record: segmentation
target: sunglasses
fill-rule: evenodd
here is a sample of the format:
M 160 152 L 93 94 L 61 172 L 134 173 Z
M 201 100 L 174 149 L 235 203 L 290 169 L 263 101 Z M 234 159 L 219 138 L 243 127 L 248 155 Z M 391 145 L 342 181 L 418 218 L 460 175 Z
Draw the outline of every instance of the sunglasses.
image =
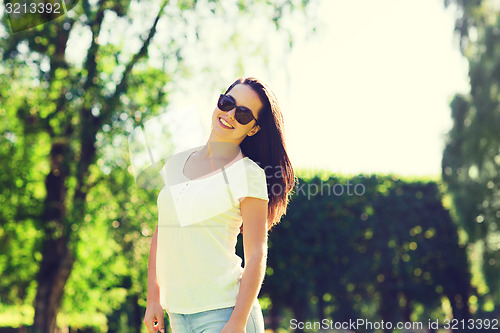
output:
M 226 112 L 230 111 L 234 108 L 236 108 L 235 114 L 235 118 L 241 125 L 245 125 L 254 119 L 257 121 L 253 114 L 251 110 L 246 107 L 242 106 L 237 106 L 234 98 L 230 95 L 221 94 L 218 101 L 217 105 L 220 110 Z

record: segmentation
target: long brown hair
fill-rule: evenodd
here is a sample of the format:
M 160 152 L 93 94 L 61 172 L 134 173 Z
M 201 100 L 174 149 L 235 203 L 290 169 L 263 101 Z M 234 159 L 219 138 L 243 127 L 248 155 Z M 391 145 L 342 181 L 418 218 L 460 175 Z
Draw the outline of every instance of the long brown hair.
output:
M 287 153 L 284 138 L 284 133 L 283 116 L 276 97 L 269 87 L 265 84 L 257 79 L 252 77 L 246 78 L 239 78 L 226 90 L 226 94 L 234 87 L 239 84 L 244 84 L 249 86 L 258 94 L 263 106 L 259 113 L 257 124 L 262 128 L 257 133 L 252 136 L 248 136 L 241 142 L 240 147 L 243 153 L 259 165 L 266 172 L 266 177 L 269 201 L 268 206 L 268 216 L 267 225 L 269 230 L 280 221 L 281 217 L 285 214 L 291 192 L 295 184 L 295 174 Z

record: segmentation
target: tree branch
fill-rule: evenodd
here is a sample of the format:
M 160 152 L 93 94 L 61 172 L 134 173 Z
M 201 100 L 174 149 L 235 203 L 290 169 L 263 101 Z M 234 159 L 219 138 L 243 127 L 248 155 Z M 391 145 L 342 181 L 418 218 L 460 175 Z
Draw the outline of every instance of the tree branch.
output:
M 91 45 L 88 51 L 86 59 L 85 68 L 87 72 L 87 77 L 83 87 L 85 91 L 96 84 L 92 80 L 95 76 L 97 68 L 96 57 L 99 47 L 98 43 L 98 39 L 100 31 L 104 17 L 104 8 L 105 0 L 100 0 L 98 6 L 98 10 L 94 21 L 89 15 L 91 15 L 90 11 L 90 7 L 87 0 L 83 1 L 83 7 L 88 18 L 90 27 L 92 32 L 92 38 Z
M 108 98 L 108 103 L 107 101 L 106 106 L 110 106 L 115 105 L 117 100 L 124 91 L 126 90 L 128 77 L 135 64 L 142 58 L 147 54 L 147 51 L 152 39 L 155 36 L 158 23 L 162 15 L 169 0 L 164 0 L 162 3 L 159 11 L 149 32 L 148 37 L 144 41 L 142 46 L 138 52 L 134 55 L 130 61 L 126 66 L 123 72 L 121 81 L 117 85 L 114 94 Z M 107 122 L 111 117 L 112 109 L 106 108 L 105 112 L 102 113 L 103 122 Z

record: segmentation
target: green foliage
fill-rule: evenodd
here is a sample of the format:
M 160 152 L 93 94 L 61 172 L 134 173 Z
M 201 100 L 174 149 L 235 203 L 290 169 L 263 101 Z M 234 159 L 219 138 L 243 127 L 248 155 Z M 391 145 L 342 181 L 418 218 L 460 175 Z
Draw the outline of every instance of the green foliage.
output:
M 443 178 L 452 196 L 459 222 L 467 234 L 469 243 L 474 253 L 480 251 L 483 257 L 479 265 L 479 271 L 475 274 L 479 291 L 487 298 L 488 289 L 497 306 L 500 304 L 500 285 L 498 277 L 500 270 L 500 208 L 499 199 L 500 191 L 497 185 L 500 181 L 500 133 L 497 128 L 500 121 L 500 51 L 498 47 L 500 39 L 500 8 L 493 1 L 453 1 L 460 10 L 456 25 L 460 33 L 461 49 L 469 64 L 470 93 L 466 95 L 456 95 L 451 103 L 453 126 L 449 133 L 443 156 Z M 483 276 L 488 288 L 481 287 Z
M 34 119 L 27 116 L 24 122 L 17 118 L 17 114 L 25 112 L 29 114 L 36 111 L 28 103 L 30 96 L 37 94 L 20 89 L 29 78 L 29 75 L 24 76 L 22 70 L 15 70 L 15 62 L 8 62 L 0 76 L 0 99 L 6 101 L 19 89 L 19 99 L 0 104 L 0 133 L 0 158 L 2 169 L 0 176 L 0 202 L 2 203 L 0 211 L 0 270 L 2 277 L 0 284 L 0 304 L 20 304 L 27 300 L 33 301 L 35 295 L 29 291 L 37 271 L 37 266 L 41 259 L 39 248 L 39 242 L 42 235 L 38 229 L 39 223 L 35 217 L 41 212 L 43 199 L 45 195 L 44 180 L 44 174 L 48 169 L 46 157 L 49 145 L 47 136 L 33 131 Z M 10 77 L 16 81 L 11 84 L 6 78 Z

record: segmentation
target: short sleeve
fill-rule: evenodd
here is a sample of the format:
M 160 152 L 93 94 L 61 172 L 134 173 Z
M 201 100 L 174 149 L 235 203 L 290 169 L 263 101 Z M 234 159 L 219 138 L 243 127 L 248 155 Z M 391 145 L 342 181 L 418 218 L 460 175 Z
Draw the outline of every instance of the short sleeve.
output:
M 189 155 L 197 148 L 195 148 L 175 154 L 168 158 L 162 168 L 159 172 L 163 180 L 165 186 L 172 185 L 184 180 L 181 176 L 182 174 L 182 170 L 183 164 Z
M 232 174 L 234 181 L 230 181 L 230 185 L 236 185 L 230 187 L 233 194 L 234 199 L 239 201 L 246 197 L 253 197 L 268 201 L 269 200 L 268 195 L 265 171 L 256 164 L 256 163 L 249 159 L 244 159 L 242 164 L 243 168 L 237 168 L 237 173 Z

